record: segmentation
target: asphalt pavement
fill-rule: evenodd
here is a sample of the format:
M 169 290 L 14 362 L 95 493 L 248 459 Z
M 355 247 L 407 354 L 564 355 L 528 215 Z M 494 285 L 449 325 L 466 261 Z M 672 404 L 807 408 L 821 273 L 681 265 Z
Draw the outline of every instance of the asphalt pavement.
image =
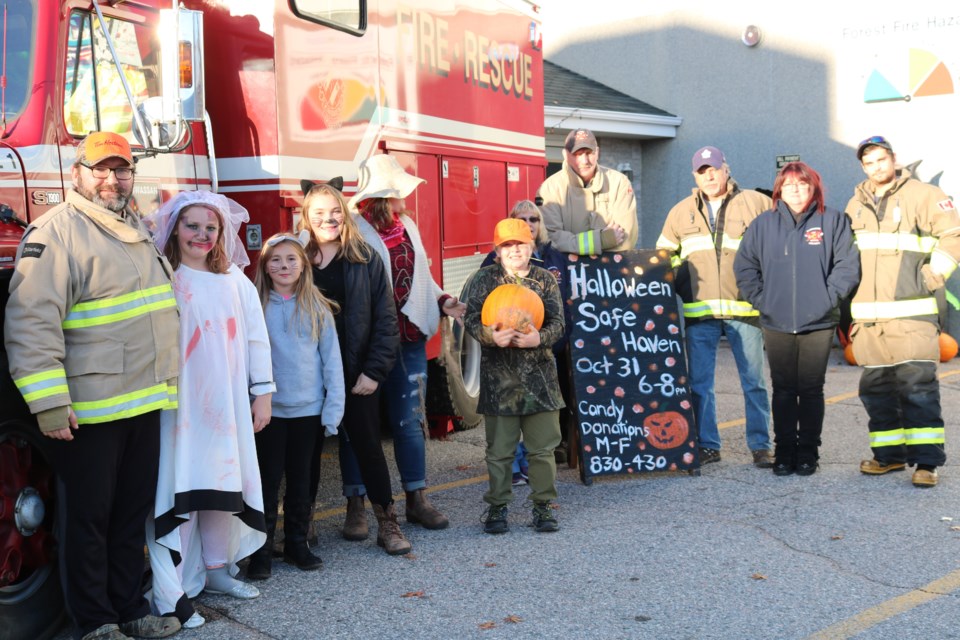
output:
M 451 518 L 448 530 L 428 531 L 400 520 L 414 550 L 409 556 L 389 557 L 373 541 L 347 542 L 338 535 L 343 516 L 335 440 L 329 438 L 316 521 L 322 570 L 303 573 L 277 559 L 272 579 L 259 583 L 262 596 L 252 602 L 202 594 L 196 604 L 208 623 L 177 635 L 184 640 L 236 640 L 342 638 L 661 638 L 682 639 L 801 638 L 924 639 L 960 638 L 960 562 L 960 463 L 951 455 L 960 439 L 960 362 L 940 365 L 943 412 L 947 422 L 947 464 L 935 489 L 917 489 L 910 484 L 910 470 L 873 478 L 858 473 L 858 461 L 869 456 L 865 413 L 856 395 L 860 369 L 843 364 L 841 351 L 834 349 L 827 376 L 827 405 L 820 470 L 811 477 L 779 477 L 753 466 L 744 440 L 743 404 L 732 356 L 725 344 L 721 349 L 717 375 L 717 402 L 723 440 L 722 461 L 703 467 L 701 475 L 662 473 L 598 478 L 584 487 L 577 472 L 563 465 L 558 475 L 558 533 L 538 534 L 532 530 L 527 487 L 519 487 L 510 514 L 510 533 L 496 537 L 481 532 L 485 483 L 483 427 L 428 443 L 430 499 Z

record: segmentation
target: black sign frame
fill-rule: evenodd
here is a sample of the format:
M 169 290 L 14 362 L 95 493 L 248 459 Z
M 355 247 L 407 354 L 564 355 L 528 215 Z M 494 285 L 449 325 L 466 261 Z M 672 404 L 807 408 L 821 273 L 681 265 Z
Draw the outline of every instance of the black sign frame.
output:
M 576 420 L 576 445 L 582 483 L 589 485 L 596 476 L 685 470 L 699 476 L 698 440 L 689 385 L 682 326 L 669 254 L 661 250 L 634 250 L 597 256 L 570 255 L 566 273 L 572 297 L 567 301 L 573 326 L 570 341 L 573 414 Z

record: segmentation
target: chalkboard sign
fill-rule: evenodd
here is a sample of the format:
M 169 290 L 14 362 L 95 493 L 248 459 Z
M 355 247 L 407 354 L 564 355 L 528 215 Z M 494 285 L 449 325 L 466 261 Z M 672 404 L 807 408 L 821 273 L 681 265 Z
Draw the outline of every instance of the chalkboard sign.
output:
M 572 298 L 567 301 L 572 315 L 571 360 L 580 461 L 581 477 L 586 484 L 594 476 L 659 471 L 691 470 L 699 468 L 698 448 L 673 274 L 667 252 L 636 250 L 590 257 L 570 255 L 567 268 Z

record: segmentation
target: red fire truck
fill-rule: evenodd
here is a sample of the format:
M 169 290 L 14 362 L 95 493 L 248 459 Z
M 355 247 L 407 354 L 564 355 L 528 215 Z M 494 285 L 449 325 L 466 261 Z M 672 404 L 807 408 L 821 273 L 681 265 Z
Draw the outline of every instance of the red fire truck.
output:
M 1 0 L 0 81 L 0 306 L 5 303 L 17 245 L 25 226 L 64 200 L 77 140 L 91 130 L 112 130 L 129 137 L 137 155 L 136 205 L 144 215 L 181 189 L 210 189 L 227 195 L 248 208 L 252 219 L 241 232 L 253 259 L 268 235 L 293 228 L 300 214 L 300 180 L 324 181 L 342 175 L 347 196 L 356 189 L 357 163 L 376 152 L 393 154 L 407 170 L 427 180 L 406 202 L 415 212 L 436 281 L 455 295 L 489 250 L 492 228 L 515 200 L 532 197 L 545 175 L 542 85 L 538 8 L 526 0 L 79 0 Z M 55 478 L 45 456 L 43 439 L 10 379 L 5 355 L 0 349 L 0 640 L 33 640 L 53 634 L 63 613 L 53 532 L 56 509 Z M 432 411 L 456 417 L 460 426 L 475 426 L 478 355 L 455 326 L 447 325 L 430 347 Z

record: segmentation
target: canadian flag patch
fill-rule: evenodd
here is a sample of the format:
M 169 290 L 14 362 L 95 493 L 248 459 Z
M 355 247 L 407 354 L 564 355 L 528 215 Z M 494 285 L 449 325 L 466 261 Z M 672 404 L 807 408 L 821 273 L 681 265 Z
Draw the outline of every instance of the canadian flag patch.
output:
M 951 211 L 955 209 L 955 207 L 952 199 L 948 198 L 943 200 L 942 200 L 937 203 L 938 207 L 943 211 Z

